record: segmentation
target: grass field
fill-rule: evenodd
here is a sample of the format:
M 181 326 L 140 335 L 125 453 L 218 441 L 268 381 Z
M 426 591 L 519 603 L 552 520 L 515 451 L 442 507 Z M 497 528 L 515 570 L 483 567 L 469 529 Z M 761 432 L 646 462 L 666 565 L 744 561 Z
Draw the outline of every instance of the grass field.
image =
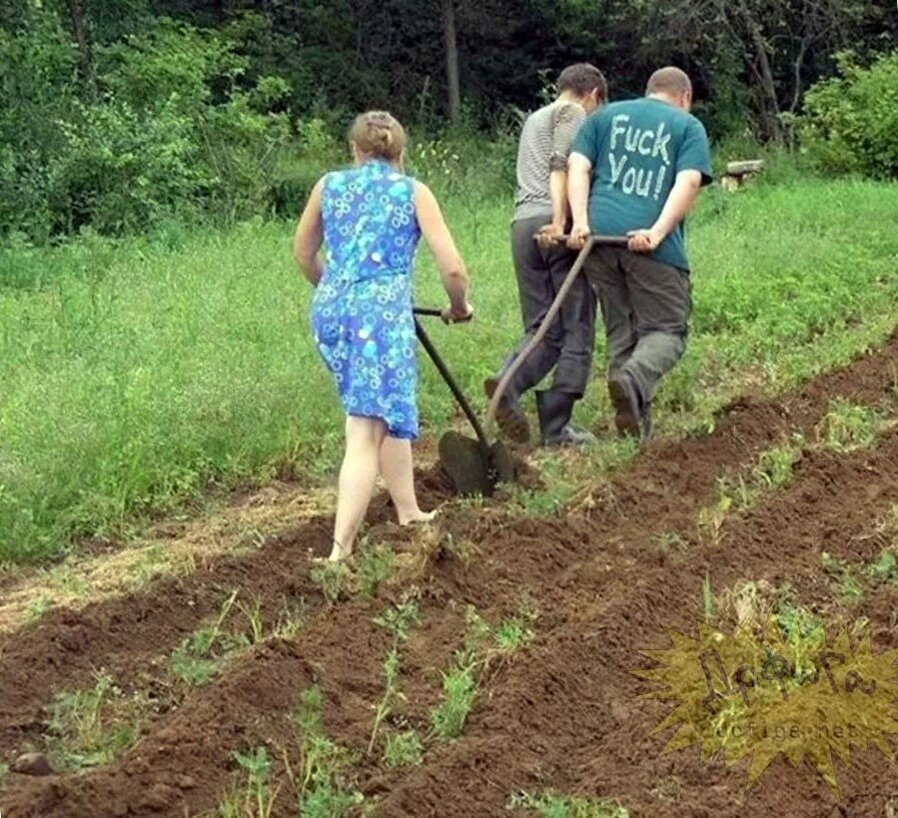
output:
M 17 563 L 62 553 L 81 537 L 126 538 L 149 515 L 175 513 L 210 487 L 263 482 L 280 472 L 327 480 L 340 457 L 341 418 L 330 380 L 313 351 L 306 319 L 310 290 L 298 276 L 288 253 L 292 224 L 258 222 L 224 232 L 189 233 L 173 230 L 160 237 L 114 245 L 88 237 L 74 245 L 45 251 L 7 245 L 0 258 L 0 562 Z M 764 184 L 735 196 L 708 190 L 690 225 L 695 306 L 691 346 L 685 360 L 664 386 L 657 405 L 660 434 L 695 433 L 712 428 L 714 411 L 735 394 L 781 389 L 841 362 L 886 336 L 898 319 L 898 237 L 890 216 L 898 211 L 898 185 L 793 179 L 787 184 Z M 443 201 L 448 217 L 471 271 L 477 320 L 468 327 L 433 327 L 433 337 L 472 395 L 480 402 L 479 382 L 496 366 L 518 333 L 518 314 L 507 240 L 509 202 L 498 198 L 470 201 L 457 191 Z M 452 402 L 430 367 L 422 361 L 421 403 L 428 434 L 451 420 Z M 416 283 L 419 303 L 440 305 L 443 300 L 433 266 L 422 252 Z M 607 425 L 604 391 L 598 375 L 578 417 L 584 423 Z
M 525 482 L 486 500 L 456 498 L 435 469 L 421 469 L 421 496 L 441 513 L 430 525 L 399 528 L 384 497 L 375 498 L 354 559 L 333 567 L 312 559 L 327 553 L 333 521 L 332 473 L 340 457 L 340 412 L 328 378 L 312 349 L 306 316 L 310 293 L 288 258 L 291 225 L 258 222 L 224 232 L 178 231 L 116 245 L 90 237 L 55 251 L 6 246 L 0 257 L 0 812 L 19 818 L 96 818 L 97 814 L 199 818 L 681 818 L 695 815 L 898 816 L 894 661 L 898 650 L 898 240 L 888 216 L 898 211 L 898 186 L 805 178 L 772 171 L 762 184 L 733 195 L 710 189 L 691 223 L 695 311 L 689 353 L 663 386 L 656 405 L 660 438 L 638 451 L 613 437 L 600 367 L 578 418 L 603 435 L 589 452 L 516 450 L 530 465 Z M 467 327 L 432 326 L 433 336 L 480 405 L 478 386 L 518 334 L 516 298 L 507 249 L 508 202 L 454 185 L 443 199 L 471 270 L 478 319 Z M 430 366 L 423 361 L 421 400 L 428 438 L 460 419 Z M 417 279 L 419 303 L 440 304 L 438 277 L 424 254 Z M 798 769 L 778 756 L 806 752 Z

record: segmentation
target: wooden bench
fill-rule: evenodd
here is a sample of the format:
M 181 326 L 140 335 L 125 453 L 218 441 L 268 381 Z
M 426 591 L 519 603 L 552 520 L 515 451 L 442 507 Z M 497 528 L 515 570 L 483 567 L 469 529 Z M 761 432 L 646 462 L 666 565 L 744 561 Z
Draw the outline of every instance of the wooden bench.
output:
M 764 170 L 765 165 L 764 160 L 745 160 L 739 161 L 729 162 L 727 166 L 726 171 L 720 178 L 720 183 L 722 188 L 731 192 L 737 190 L 745 184 L 752 178 Z

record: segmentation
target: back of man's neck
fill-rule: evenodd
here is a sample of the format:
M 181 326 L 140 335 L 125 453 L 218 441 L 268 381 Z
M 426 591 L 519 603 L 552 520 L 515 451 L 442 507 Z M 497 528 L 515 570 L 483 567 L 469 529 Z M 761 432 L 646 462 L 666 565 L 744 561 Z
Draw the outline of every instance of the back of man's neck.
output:
M 582 101 L 569 91 L 565 91 L 560 94 L 556 101 L 559 104 L 575 104 L 581 107 L 583 107 Z
M 666 94 L 660 93 L 655 93 L 651 94 L 647 94 L 646 98 L 666 103 L 675 107 L 677 106 L 676 100 L 672 97 Z

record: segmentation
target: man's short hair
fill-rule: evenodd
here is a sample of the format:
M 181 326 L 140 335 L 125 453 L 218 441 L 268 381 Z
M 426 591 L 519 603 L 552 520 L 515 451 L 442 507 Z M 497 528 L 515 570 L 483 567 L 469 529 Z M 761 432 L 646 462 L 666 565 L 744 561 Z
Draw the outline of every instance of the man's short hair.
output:
M 558 81 L 559 91 L 563 93 L 569 91 L 581 98 L 590 94 L 593 90 L 597 90 L 597 97 L 600 102 L 606 100 L 608 95 L 607 81 L 602 72 L 592 64 L 580 63 L 565 68 L 561 73 Z
M 692 83 L 688 75 L 678 67 L 668 66 L 655 71 L 648 82 L 645 95 L 662 94 L 677 97 L 684 93 L 692 94 Z

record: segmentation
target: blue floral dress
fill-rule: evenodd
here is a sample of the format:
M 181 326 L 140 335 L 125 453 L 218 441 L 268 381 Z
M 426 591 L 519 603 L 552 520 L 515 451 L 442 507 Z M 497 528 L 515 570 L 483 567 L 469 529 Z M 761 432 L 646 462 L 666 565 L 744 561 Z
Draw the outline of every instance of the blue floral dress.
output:
M 336 381 L 346 414 L 385 420 L 389 436 L 414 440 L 418 435 L 416 340 L 412 310 L 412 270 L 415 251 L 421 235 L 414 206 L 414 182 L 385 163 L 374 161 L 349 170 L 327 174 L 322 192 L 322 213 L 326 254 L 325 270 L 312 302 L 311 323 L 317 348 Z

